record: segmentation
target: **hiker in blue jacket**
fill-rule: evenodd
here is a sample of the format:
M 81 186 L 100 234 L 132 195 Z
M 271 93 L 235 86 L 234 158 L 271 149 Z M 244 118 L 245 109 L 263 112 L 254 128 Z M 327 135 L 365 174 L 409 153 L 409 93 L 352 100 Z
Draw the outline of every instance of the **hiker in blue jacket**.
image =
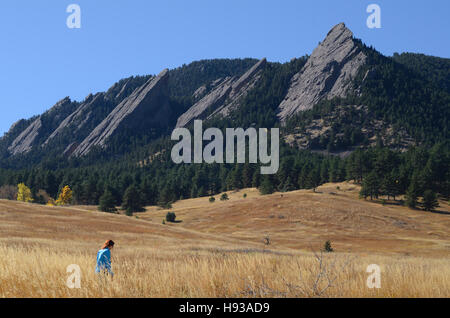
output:
M 96 273 L 103 273 L 107 275 L 111 275 L 112 278 L 114 274 L 111 269 L 111 250 L 114 246 L 115 243 L 111 240 L 107 240 L 97 254 L 97 262 L 95 270 Z

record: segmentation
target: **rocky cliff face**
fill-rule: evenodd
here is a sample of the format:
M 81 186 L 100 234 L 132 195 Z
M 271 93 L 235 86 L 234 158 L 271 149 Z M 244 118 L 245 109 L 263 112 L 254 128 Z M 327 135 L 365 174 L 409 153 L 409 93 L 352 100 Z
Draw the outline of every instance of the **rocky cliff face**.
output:
M 223 80 L 224 81 L 220 84 L 209 93 L 191 107 L 183 114 L 178 118 L 176 126 L 179 127 L 185 127 L 195 119 L 204 119 L 208 116 L 208 111 L 214 110 L 220 107 L 224 103 L 230 92 L 232 88 L 232 84 L 236 78 L 228 77 Z
M 41 118 L 39 117 L 29 126 L 13 141 L 11 145 L 8 149 L 12 155 L 15 155 L 28 152 L 32 149 L 32 146 L 37 137 L 42 126 Z
M 72 155 L 81 156 L 85 155 L 95 146 L 105 147 L 106 140 L 110 137 L 122 127 L 134 126 L 135 129 L 140 126 L 149 125 L 162 126 L 167 125 L 170 111 L 169 101 L 167 93 L 168 89 L 167 85 L 168 75 L 168 70 L 166 69 L 157 76 L 149 79 L 146 83 L 135 90 L 131 95 L 126 98 L 116 107 L 112 111 L 81 143 L 74 151 Z
M 91 94 L 71 113 L 54 129 L 41 145 L 42 147 L 51 146 L 55 143 L 61 147 L 65 147 L 64 154 L 69 154 L 75 150 L 77 145 L 83 141 L 88 136 L 90 132 L 100 124 L 112 110 L 133 92 L 137 88 L 142 86 L 151 76 L 143 77 L 132 77 L 121 80 L 113 85 L 108 91 L 95 94 Z
M 259 80 L 261 73 L 266 63 L 266 59 L 263 59 L 258 62 L 244 74 L 240 77 L 228 77 L 224 79 L 208 94 L 201 99 L 191 107 L 183 114 L 179 117 L 176 126 L 179 127 L 184 127 L 190 124 L 195 119 L 208 119 L 218 115 L 227 116 L 234 109 L 239 106 L 239 100 L 249 92 Z
M 353 34 L 343 23 L 337 25 L 330 31 L 325 39 L 314 51 L 301 71 L 292 78 L 290 87 L 286 96 L 279 106 L 279 111 L 278 116 L 281 121 L 285 121 L 286 119 L 300 111 L 310 109 L 321 100 L 326 99 L 331 99 L 335 97 L 344 97 L 353 89 L 352 82 L 361 66 L 366 62 L 366 56 L 353 41 Z
M 375 62 L 366 56 L 371 54 L 368 48 L 361 48 L 360 41 L 354 40 L 352 32 L 343 24 L 334 26 L 307 60 L 301 58 L 301 64 L 288 63 L 279 68 L 272 65 L 266 68 L 267 60 L 213 60 L 195 62 L 169 72 L 165 70 L 157 76 L 137 76 L 120 80 L 104 93 L 91 94 L 82 102 L 74 102 L 66 97 L 44 114 L 17 122 L 0 140 L 0 159 L 33 151 L 30 155 L 38 158 L 50 149 L 52 153 L 81 156 L 85 155 L 97 146 L 106 148 L 108 139 L 113 136 L 114 145 L 121 145 L 131 139 L 151 141 L 176 127 L 187 127 L 194 119 L 231 118 L 230 114 L 241 106 L 243 98 L 260 84 L 275 83 L 276 96 L 269 101 L 256 97 L 258 103 L 267 103 L 258 106 L 276 116 L 282 123 L 299 112 L 310 109 L 321 101 L 338 97 L 344 97 L 351 93 L 363 94 L 365 85 L 369 85 L 375 76 L 381 76 L 373 63 L 362 80 L 364 86 L 358 87 L 354 80 L 362 66 Z M 321 115 L 322 119 L 300 124 L 290 132 L 289 141 L 301 148 L 316 148 L 326 146 L 325 140 L 339 139 L 342 131 L 332 129 L 338 122 L 347 128 L 347 134 L 340 139 L 346 141 L 352 131 L 357 138 L 363 138 L 370 144 L 375 136 L 380 136 L 385 144 L 400 144 L 392 138 L 399 136 L 403 143 L 398 148 L 410 145 L 410 136 L 390 123 L 381 123 L 375 120 L 345 122 L 345 118 L 359 113 L 363 118 L 376 117 L 375 113 L 366 111 L 370 105 L 335 105 L 333 110 Z M 378 62 L 382 68 L 390 58 Z M 431 68 L 430 74 L 436 73 L 436 68 Z M 390 86 L 390 79 L 386 79 L 386 86 Z M 402 80 L 407 75 L 400 73 Z M 42 153 L 34 152 L 41 148 Z M 440 68 L 441 61 L 435 65 Z M 392 72 L 402 70 L 393 68 Z M 405 87 L 405 96 L 409 93 Z M 445 101 L 439 104 L 446 105 Z
M 48 145 L 53 139 L 58 137 L 64 134 L 65 130 L 70 130 L 71 135 L 76 135 L 80 131 L 81 131 L 89 120 L 93 111 L 95 111 L 95 107 L 100 105 L 98 103 L 104 103 L 104 93 L 100 93 L 95 95 L 88 96 L 84 102 L 71 114 L 63 120 L 56 130 L 49 136 L 42 146 Z
M 58 124 L 63 120 L 65 111 L 69 111 L 73 108 L 73 104 L 70 98 L 66 97 L 53 106 L 53 107 L 33 121 L 33 122 L 16 137 L 8 148 L 8 151 L 13 155 L 22 154 L 30 151 L 38 140 L 45 137 L 49 130 L 51 130 L 53 125 Z

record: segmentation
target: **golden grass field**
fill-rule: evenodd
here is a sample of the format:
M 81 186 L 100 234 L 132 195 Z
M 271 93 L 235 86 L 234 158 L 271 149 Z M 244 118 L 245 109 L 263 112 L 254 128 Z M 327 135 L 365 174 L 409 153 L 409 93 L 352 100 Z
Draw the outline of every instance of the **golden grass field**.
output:
M 228 193 L 230 200 L 210 203 L 208 197 L 181 201 L 174 204 L 172 210 L 181 222 L 163 225 L 162 221 L 167 211 L 152 207 L 134 217 L 97 212 L 94 207 L 79 206 L 67 207 L 51 207 L 0 200 L 0 297 L 450 297 L 450 206 L 442 201 L 439 214 L 413 210 L 392 204 L 385 205 L 357 199 L 358 186 L 348 183 L 323 185 L 314 193 L 310 189 L 261 197 L 255 188 Z M 96 253 L 105 239 L 112 239 L 117 243 L 112 252 L 113 258 L 114 281 L 101 282 L 94 272 Z M 378 264 L 381 268 L 381 289 L 369 289 L 366 284 L 369 274 L 365 271 L 369 264 Z M 81 266 L 81 289 L 70 289 L 65 284 L 70 274 L 65 271 L 70 263 Z M 331 240 L 335 253 L 319 253 L 326 240 Z M 264 244 L 265 238 L 269 238 L 270 244 Z

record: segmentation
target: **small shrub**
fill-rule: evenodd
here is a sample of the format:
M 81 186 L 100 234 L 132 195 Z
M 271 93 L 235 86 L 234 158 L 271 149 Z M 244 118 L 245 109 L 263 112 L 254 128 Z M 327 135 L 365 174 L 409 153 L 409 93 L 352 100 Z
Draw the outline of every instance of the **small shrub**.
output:
M 247 196 L 247 194 L 245 192 L 243 195 L 243 198 L 246 198 Z
M 16 200 L 17 198 L 17 187 L 10 185 L 5 185 L 0 187 L 0 199 L 12 200 Z
M 327 252 L 333 252 L 334 250 L 331 245 L 331 240 L 330 242 L 329 240 L 325 242 L 324 247 L 324 251 Z
M 44 190 L 40 189 L 36 194 L 35 204 L 36 203 L 45 205 L 51 198 L 49 194 Z
M 340 190 L 340 186 L 337 186 L 336 189 L 339 190 Z
M 125 214 L 128 216 L 133 216 L 133 212 L 131 208 L 127 208 L 125 211 Z
M 220 200 L 223 201 L 229 200 L 229 198 L 227 194 L 228 193 L 223 193 L 221 196 Z
M 171 223 L 175 222 L 176 218 L 176 214 L 173 212 L 168 212 L 166 215 L 166 220 L 167 222 L 171 222 Z
M 383 199 L 382 198 L 381 203 L 384 207 L 386 205 L 386 201 L 387 200 Z
M 164 225 L 166 224 L 165 219 L 162 220 L 162 221 L 163 226 Z
M 215 203 L 215 197 L 211 196 L 209 199 L 209 202 L 213 203 L 214 201 Z

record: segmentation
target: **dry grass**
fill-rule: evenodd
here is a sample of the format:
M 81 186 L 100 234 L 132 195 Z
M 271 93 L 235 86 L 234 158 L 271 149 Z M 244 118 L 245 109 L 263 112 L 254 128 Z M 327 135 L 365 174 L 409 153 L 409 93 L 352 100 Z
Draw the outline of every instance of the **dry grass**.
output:
M 81 245 L 69 249 L 62 244 L 52 243 L 51 247 L 35 245 L 31 249 L 25 245 L 12 247 L 0 246 L 0 296 L 5 297 L 320 297 L 450 297 L 450 260 L 378 256 L 374 257 L 352 258 L 354 256 L 326 254 L 323 259 L 324 267 L 323 271 L 319 270 L 318 261 L 312 254 L 296 255 L 283 255 L 266 252 L 191 248 L 162 250 L 155 248 L 124 246 L 114 251 L 113 261 L 116 275 L 113 281 L 102 283 L 93 272 L 94 260 L 93 254 L 85 251 L 90 249 Z M 67 277 L 66 268 L 69 264 L 78 264 L 82 271 L 81 289 L 70 289 L 65 286 Z M 365 270 L 370 263 L 379 264 L 382 268 L 380 289 L 370 289 L 365 285 L 368 275 Z
M 355 199 L 356 188 L 349 184 L 341 184 L 338 192 L 335 185 L 326 185 L 316 194 L 304 191 L 262 197 L 253 189 L 230 194 L 230 201 L 209 203 L 207 197 L 175 203 L 174 209 L 182 223 L 162 225 L 161 221 L 167 211 L 154 208 L 136 218 L 95 212 L 82 207 L 61 208 L 40 206 L 0 200 L 0 297 L 450 297 L 449 215 L 412 211 L 396 206 L 384 207 L 380 205 Z M 101 282 L 93 272 L 97 248 L 105 239 L 114 239 L 117 244 L 113 251 L 113 269 L 116 274 L 113 281 Z M 65 285 L 69 274 L 65 270 L 71 264 L 78 264 L 82 269 L 81 289 L 70 289 Z M 369 289 L 366 285 L 367 276 L 366 269 L 369 264 L 379 264 L 381 271 L 381 289 Z M 314 254 L 311 250 L 319 250 L 326 238 L 331 240 L 336 253 Z M 262 240 L 266 234 L 270 236 L 271 244 L 266 246 Z M 244 192 L 249 196 L 245 199 L 241 198 Z
M 236 192 L 228 192 L 230 200 L 224 202 L 217 200 L 220 196 L 216 196 L 216 202 L 210 203 L 207 197 L 176 202 L 170 211 L 174 211 L 181 222 L 174 227 L 256 243 L 261 243 L 264 237 L 268 235 L 272 243 L 271 248 L 287 248 L 309 251 L 311 246 L 316 250 L 322 248 L 325 240 L 331 240 L 337 250 L 351 253 L 423 256 L 450 257 L 450 208 L 448 203 L 441 202 L 440 211 L 448 214 L 431 213 L 418 210 L 411 210 L 402 206 L 391 204 L 384 205 L 358 199 L 359 186 L 348 183 L 328 184 L 318 188 L 316 194 L 311 190 L 300 190 L 282 194 L 278 193 L 261 197 L 256 189 L 247 189 Z M 158 225 L 169 210 L 161 210 L 156 207 L 149 207 L 147 213 L 139 214 L 139 218 Z M 248 195 L 247 199 L 242 198 L 244 193 Z

